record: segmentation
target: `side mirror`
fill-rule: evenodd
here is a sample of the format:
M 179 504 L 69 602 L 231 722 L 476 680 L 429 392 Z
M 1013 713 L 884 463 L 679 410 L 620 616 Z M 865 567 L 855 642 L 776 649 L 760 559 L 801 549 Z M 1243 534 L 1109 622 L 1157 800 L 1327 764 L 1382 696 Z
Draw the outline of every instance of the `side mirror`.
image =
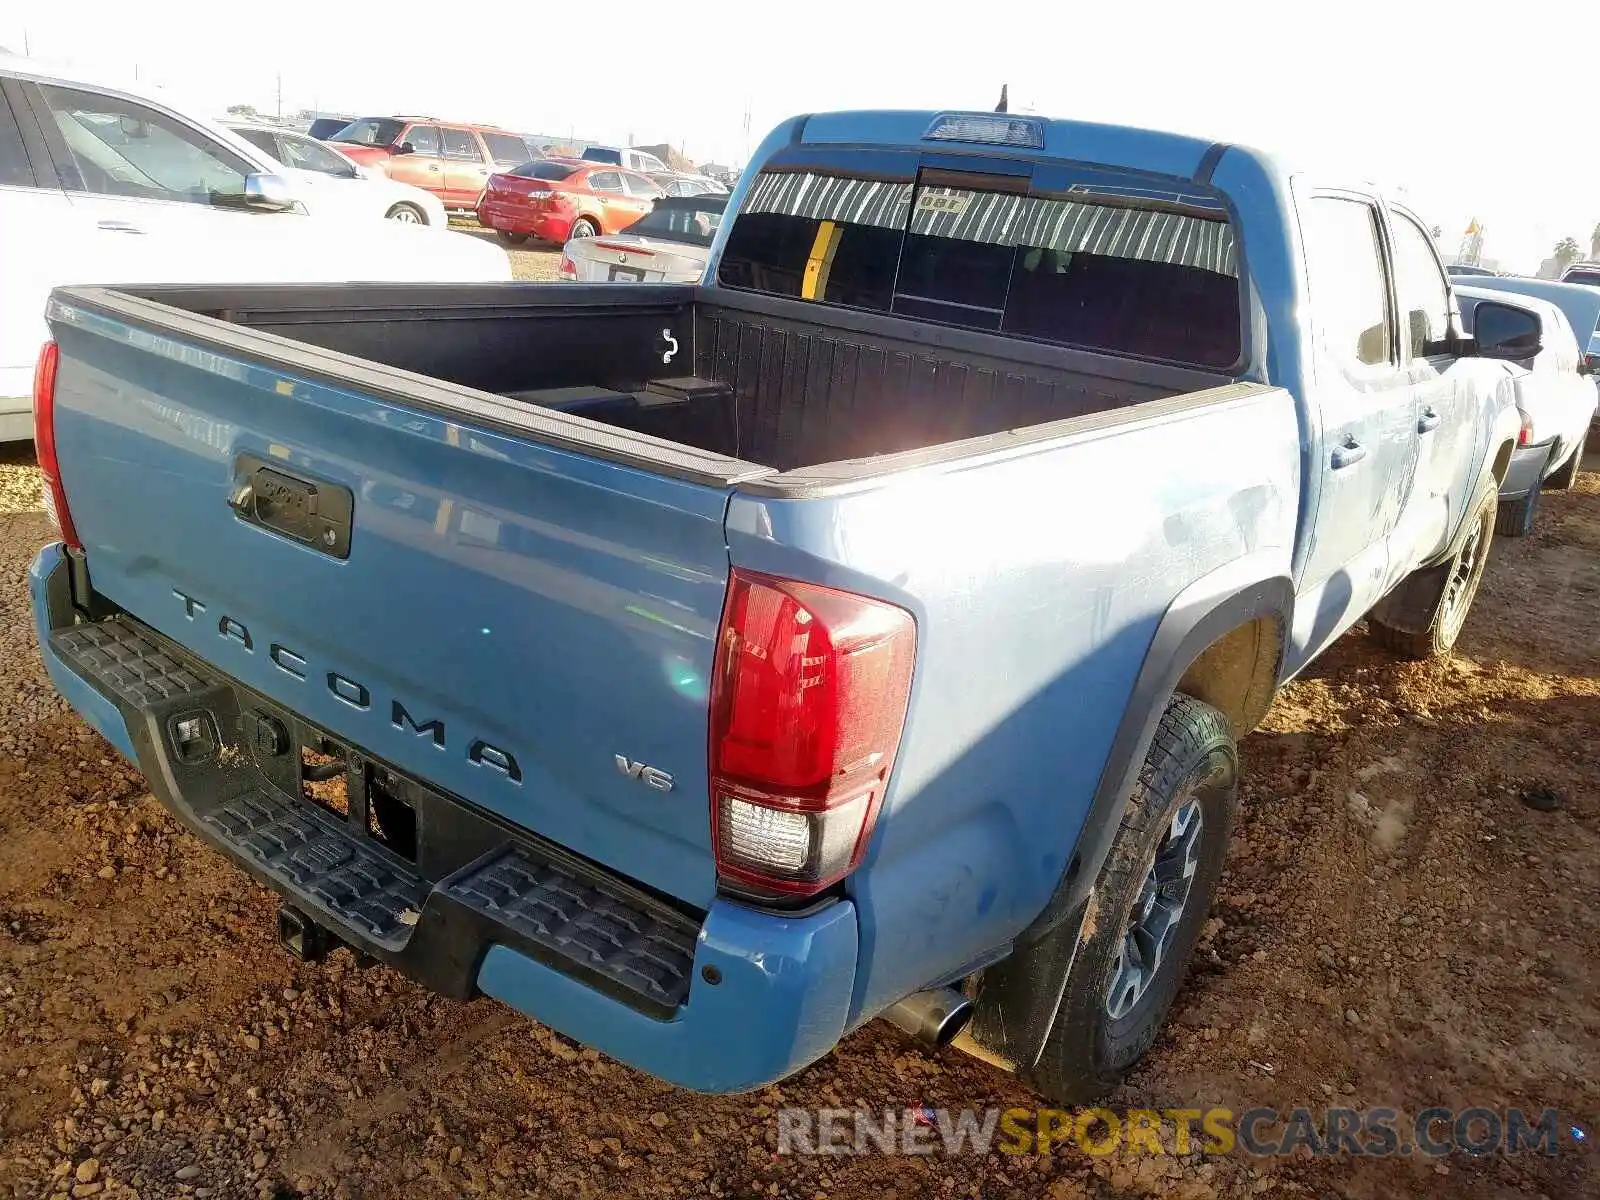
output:
M 412 142 L 405 141 L 392 148 L 392 153 L 397 156 L 414 154 L 416 150 Z
M 1473 320 L 1475 342 L 1479 356 L 1514 361 L 1530 359 L 1542 350 L 1542 329 L 1537 316 L 1515 306 L 1482 300 L 1476 306 Z
M 276 212 L 289 211 L 296 207 L 297 202 L 288 181 L 282 175 L 262 173 L 246 176 L 244 188 L 244 207 L 261 211 Z

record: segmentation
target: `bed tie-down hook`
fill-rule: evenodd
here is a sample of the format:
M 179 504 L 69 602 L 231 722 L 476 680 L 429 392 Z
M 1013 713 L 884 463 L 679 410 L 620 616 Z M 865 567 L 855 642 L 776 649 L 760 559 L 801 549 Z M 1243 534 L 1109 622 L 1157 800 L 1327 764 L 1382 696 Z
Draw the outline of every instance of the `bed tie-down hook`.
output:
M 662 355 L 662 364 L 669 364 L 679 349 L 679 343 L 669 327 L 664 327 L 660 333 L 666 348 Z

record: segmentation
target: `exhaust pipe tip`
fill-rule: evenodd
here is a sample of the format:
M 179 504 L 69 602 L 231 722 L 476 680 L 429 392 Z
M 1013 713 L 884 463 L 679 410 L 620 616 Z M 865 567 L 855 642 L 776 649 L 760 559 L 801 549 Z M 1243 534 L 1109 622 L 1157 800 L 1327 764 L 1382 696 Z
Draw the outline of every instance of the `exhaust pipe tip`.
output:
M 964 1029 L 972 1014 L 973 1004 L 968 997 L 954 987 L 942 987 L 916 993 L 901 1000 L 884 1012 L 883 1018 L 922 1043 L 936 1047 L 945 1047 Z

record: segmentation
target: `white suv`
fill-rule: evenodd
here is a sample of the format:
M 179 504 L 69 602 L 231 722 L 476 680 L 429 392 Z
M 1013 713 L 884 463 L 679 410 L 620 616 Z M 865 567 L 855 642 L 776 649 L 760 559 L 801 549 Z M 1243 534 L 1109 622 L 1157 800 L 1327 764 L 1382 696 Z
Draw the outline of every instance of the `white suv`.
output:
M 280 166 L 247 141 L 211 123 L 184 114 L 160 98 L 0 52 L 0 402 L 0 442 L 31 437 L 32 370 L 39 348 L 48 336 L 43 311 L 50 289 L 63 284 L 388 281 L 450 282 L 510 279 L 510 264 L 503 250 L 468 235 L 394 221 L 354 222 L 328 204 L 318 205 L 315 190 L 282 176 Z

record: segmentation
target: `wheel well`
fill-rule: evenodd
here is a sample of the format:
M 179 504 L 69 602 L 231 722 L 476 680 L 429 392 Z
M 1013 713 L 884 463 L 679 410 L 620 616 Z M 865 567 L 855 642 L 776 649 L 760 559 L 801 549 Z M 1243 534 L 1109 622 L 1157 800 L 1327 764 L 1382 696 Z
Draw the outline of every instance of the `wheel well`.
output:
M 1273 698 L 1281 665 L 1285 633 L 1283 620 L 1275 615 L 1264 615 L 1234 628 L 1207 646 L 1185 671 L 1175 689 L 1211 705 L 1226 716 L 1236 739 L 1245 735 L 1259 723 Z
M 1514 446 L 1513 441 L 1506 441 L 1500 447 L 1493 462 L 1492 471 L 1497 484 L 1501 483 L 1505 480 Z

